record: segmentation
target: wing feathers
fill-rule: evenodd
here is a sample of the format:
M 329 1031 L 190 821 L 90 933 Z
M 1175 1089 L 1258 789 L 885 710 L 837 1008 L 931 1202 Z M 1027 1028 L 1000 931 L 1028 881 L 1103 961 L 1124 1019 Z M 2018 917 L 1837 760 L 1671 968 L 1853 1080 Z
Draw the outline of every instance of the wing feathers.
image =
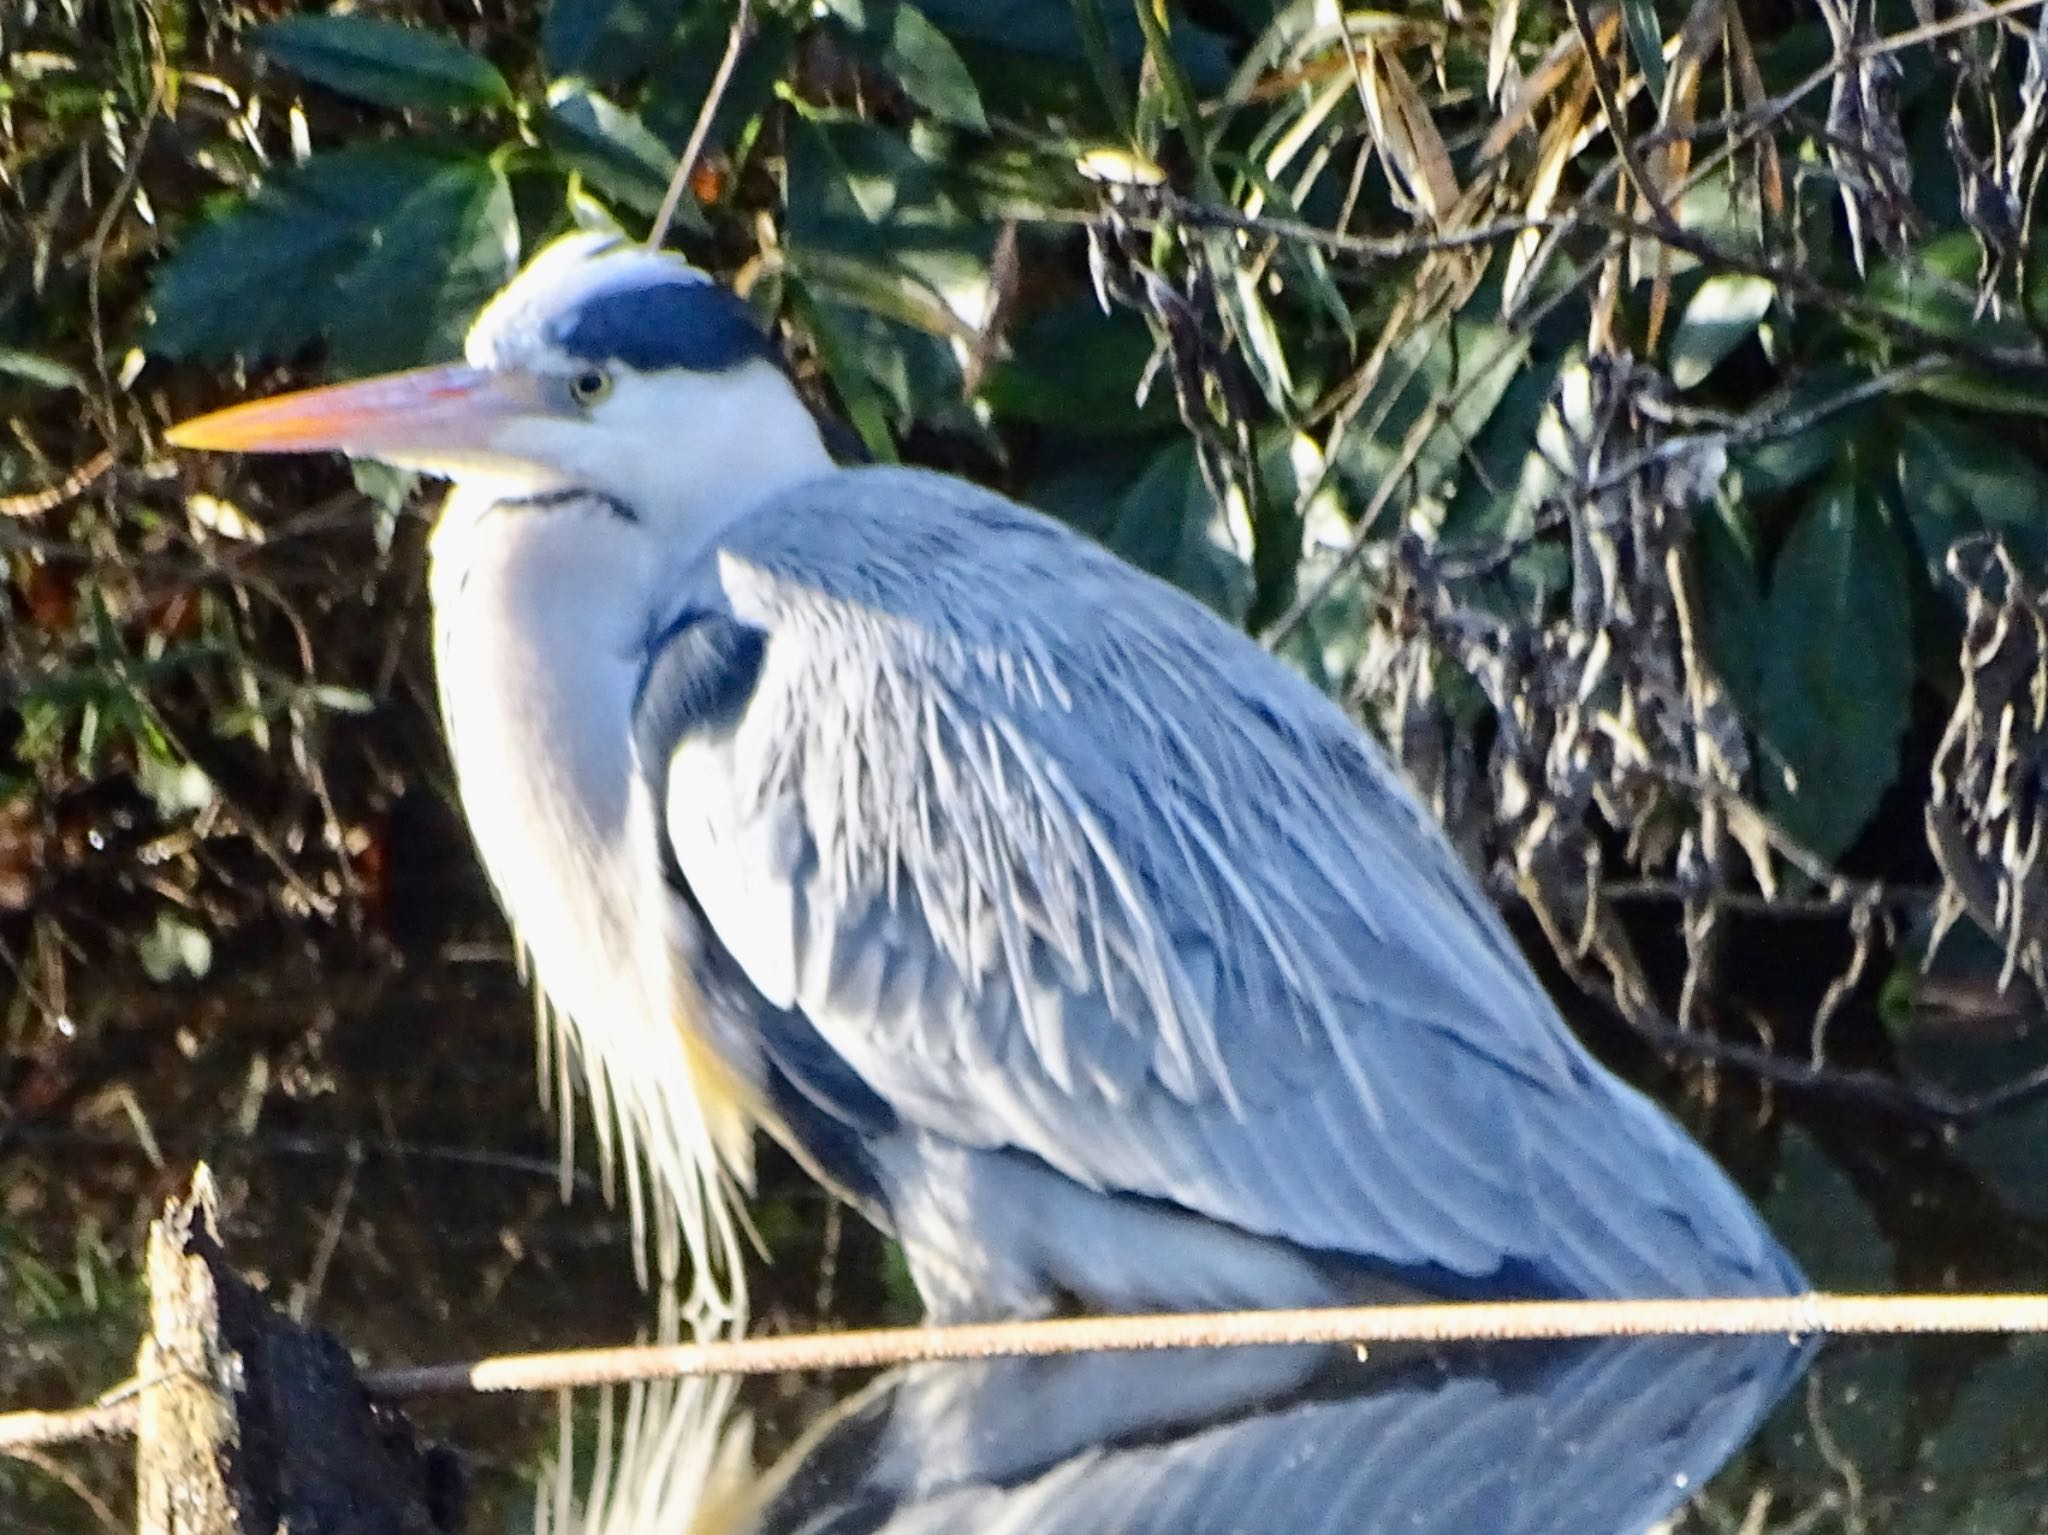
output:
M 1021 1148 L 1085 1185 L 1169 1200 L 1252 1232 L 1475 1279 L 1512 1272 L 1566 1294 L 1684 1289 L 1714 1262 L 1782 1279 L 1746 1207 L 1677 1130 L 1586 1061 L 1441 837 L 1369 743 L 1318 693 L 1183 597 L 1033 514 L 955 481 L 906 471 L 860 470 L 791 493 L 727 534 L 719 570 L 737 627 L 768 635 L 751 698 L 716 751 L 684 745 L 666 792 L 677 857 L 714 925 L 772 1002 L 796 1006 L 895 1110 L 964 1145 Z M 1717 1196 L 1703 1219 L 1736 1228 L 1708 1241 L 1685 1206 L 1704 1181 Z

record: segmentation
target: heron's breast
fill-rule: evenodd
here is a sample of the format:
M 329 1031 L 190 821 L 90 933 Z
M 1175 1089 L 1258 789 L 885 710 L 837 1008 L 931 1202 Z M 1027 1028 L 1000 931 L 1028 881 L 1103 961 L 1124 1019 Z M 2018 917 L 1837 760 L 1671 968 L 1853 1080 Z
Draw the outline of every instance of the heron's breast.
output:
M 631 719 L 643 661 L 637 636 L 647 627 L 625 594 L 565 568 L 577 558 L 529 514 L 515 520 L 487 513 L 453 539 L 436 538 L 434 582 L 437 669 L 443 714 L 463 807 L 484 864 L 544 990 L 573 1026 L 585 1056 L 656 1078 L 680 1068 L 729 1167 L 744 1165 L 745 1121 L 754 1095 L 719 1046 L 691 960 L 692 942 L 663 885 L 651 808 L 635 780 Z
M 464 813 L 490 878 L 552 999 L 564 1010 L 583 1019 L 631 1006 L 643 1015 L 667 999 L 647 994 L 635 916 L 637 875 L 628 836 L 630 717 L 635 670 L 581 604 L 541 585 L 522 552 L 471 539 L 460 569 L 450 570 L 437 547 L 434 589 L 437 675 L 443 717 Z

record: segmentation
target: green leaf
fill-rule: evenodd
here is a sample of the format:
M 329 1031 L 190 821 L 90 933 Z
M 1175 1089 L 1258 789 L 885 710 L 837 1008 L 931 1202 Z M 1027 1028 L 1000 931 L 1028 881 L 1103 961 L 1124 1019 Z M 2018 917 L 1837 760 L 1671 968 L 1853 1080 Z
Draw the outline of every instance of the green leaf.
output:
M 799 283 L 792 289 L 792 303 L 817 348 L 824 369 L 869 454 L 882 463 L 893 463 L 898 459 L 890 430 L 888 404 L 875 381 L 871 360 L 845 334 L 836 316 L 836 306 L 815 302 Z
M 1831 1289 L 1880 1292 L 1895 1288 L 1897 1280 L 1890 1247 L 1860 1192 L 1801 1127 L 1787 1126 L 1777 1171 L 1763 1211 L 1771 1227 L 1795 1243 L 1799 1262 Z M 1803 1446 L 1808 1456 L 1813 1454 L 1810 1442 Z
M 1927 417 L 1912 415 L 1895 423 L 1890 439 L 1896 446 L 1897 498 L 1919 546 L 1933 587 L 1958 601 L 1961 593 L 1944 569 L 1947 549 L 1959 539 L 1995 532 L 2029 567 L 2040 568 L 2048 559 L 2048 474 L 2009 442 L 1954 417 L 1938 414 Z
M 87 386 L 83 376 L 69 366 L 49 357 L 7 346 L 0 346 L 0 373 L 12 376 L 47 389 L 70 389 L 84 392 Z
M 2016 318 L 1980 312 L 1976 273 L 1980 247 L 1968 230 L 1949 229 L 1873 272 L 1866 289 L 1868 299 L 1885 311 L 1940 336 L 1988 347 L 2029 345 L 2032 337 Z
M 1661 101 L 1664 94 L 1666 73 L 1663 55 L 1661 25 L 1657 16 L 1655 0 L 1622 0 L 1622 12 L 1631 50 L 1644 77 L 1652 103 Z
M 1703 610 L 1704 645 L 1708 660 L 1744 719 L 1756 715 L 1767 641 L 1765 603 L 1747 527 L 1738 509 L 1725 505 L 1699 517 L 1695 524 L 1695 572 Z
M 1768 279 L 1744 274 L 1726 274 L 1706 279 L 1688 302 L 1671 338 L 1669 357 L 1672 381 L 1682 390 L 1692 388 L 1705 379 L 1730 352 L 1753 335 L 1775 297 L 1775 287 Z
M 1556 470 L 1542 447 L 1535 445 L 1568 357 L 1538 342 L 1530 357 L 1513 369 L 1511 380 L 1469 448 L 1457 490 L 1447 507 L 1441 531 L 1445 539 L 1492 539 L 1527 531 L 1531 514 L 1544 495 L 1556 487 Z
M 1736 450 L 1731 455 L 1729 486 L 1744 504 L 1753 506 L 1806 484 L 1840 462 L 1852 442 L 1858 438 L 1873 415 L 1874 406 L 1863 405 L 1830 414 L 1800 432 Z M 1866 375 L 1843 365 L 1818 368 L 1789 390 L 1772 414 L 1791 418 L 1838 396 Z
M 1766 804 L 1795 836 L 1824 858 L 1836 858 L 1855 840 L 1896 775 L 1899 743 L 1908 723 L 1913 669 L 1910 598 L 1905 550 L 1875 498 L 1844 478 L 1825 488 L 1796 522 L 1776 562 L 1762 625 L 1768 644 L 1761 666 L 1758 726 Z
M 729 33 L 732 0 L 707 4 L 700 0 L 669 41 L 666 56 L 650 76 L 637 108 L 642 122 L 666 143 L 680 145 L 689 139 L 721 63 Z M 808 32 L 808 17 L 755 6 L 755 29 L 720 97 L 706 137 L 707 154 L 725 148 L 743 157 L 764 114 L 773 106 L 785 82 L 797 73 L 798 27 Z M 644 51 L 636 69 L 646 69 Z
M 321 334 L 331 314 L 331 284 L 365 252 L 379 217 L 440 163 L 398 146 L 370 145 L 320 155 L 267 179 L 250 200 L 217 216 L 185 238 L 156 273 L 150 302 L 155 316 L 145 343 L 157 355 L 221 361 L 236 356 L 279 355 L 296 349 Z
M 267 180 L 249 201 L 217 216 L 185 241 L 157 271 L 150 300 L 154 318 L 144 342 L 157 355 L 213 360 L 287 354 L 324 335 L 335 338 L 338 356 L 357 366 L 388 366 L 444 354 L 482 298 L 508 278 L 517 260 L 517 233 L 505 180 L 489 161 L 392 144 L 370 144 L 323 154 Z
M 453 38 L 402 24 L 356 16 L 292 16 L 260 28 L 254 45 L 281 66 L 332 90 L 382 106 L 444 110 L 510 106 L 513 97 L 503 77 L 489 62 Z
M 998 414 L 1092 436 L 1142 432 L 1154 435 L 1177 420 L 1170 387 L 1155 387 L 1141 406 L 1135 391 L 1154 349 L 1153 339 L 1143 325 L 1127 313 L 1105 318 L 1090 297 L 1079 297 L 1054 309 L 1030 316 L 1011 340 L 1009 353 L 988 372 L 981 398 Z
M 545 115 L 539 125 L 543 138 L 564 162 L 584 175 L 601 194 L 650 217 L 661 206 L 677 157 L 639 119 L 599 93 L 576 82 L 563 81 L 550 88 Z M 683 226 L 702 231 L 706 226 L 694 200 L 686 197 L 678 206 L 678 217 Z
M 963 398 L 957 345 L 976 333 L 969 320 L 987 300 L 989 254 L 996 236 L 986 222 L 965 213 L 951 191 L 946 167 L 923 158 L 904 138 L 873 125 L 839 120 L 800 119 L 789 134 L 786 244 L 789 272 L 823 308 L 831 310 L 845 344 L 840 363 L 866 374 L 867 384 L 891 402 L 893 422 L 900 429 L 913 421 L 979 434 L 982 429 Z
M 1942 402 L 1975 410 L 2010 415 L 2048 416 L 2048 391 L 2029 370 L 2016 370 L 2010 374 L 1996 374 L 1962 364 L 1919 376 L 1910 384 L 1911 391 Z
M 509 186 L 494 164 L 484 159 L 454 160 L 418 182 L 380 223 L 375 241 L 336 285 L 336 320 L 329 328 L 332 364 L 345 374 L 369 373 L 457 358 L 469 320 L 517 268 L 519 249 L 518 227 Z
M 896 79 L 913 101 L 940 120 L 977 132 L 987 132 L 987 123 L 979 92 L 959 53 L 933 23 L 908 0 L 827 0 L 830 11 L 844 22 L 858 44 L 869 52 L 875 63 Z

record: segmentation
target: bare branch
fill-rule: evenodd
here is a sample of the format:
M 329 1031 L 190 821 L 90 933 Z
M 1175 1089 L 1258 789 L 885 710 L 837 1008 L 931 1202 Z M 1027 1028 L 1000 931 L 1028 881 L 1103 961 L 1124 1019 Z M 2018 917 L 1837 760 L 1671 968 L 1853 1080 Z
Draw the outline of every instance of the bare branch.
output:
M 649 249 L 659 249 L 664 243 L 671 223 L 696 167 L 713 120 L 729 86 L 735 68 L 752 31 L 752 0 L 740 0 L 724 53 L 649 232 L 647 243 Z

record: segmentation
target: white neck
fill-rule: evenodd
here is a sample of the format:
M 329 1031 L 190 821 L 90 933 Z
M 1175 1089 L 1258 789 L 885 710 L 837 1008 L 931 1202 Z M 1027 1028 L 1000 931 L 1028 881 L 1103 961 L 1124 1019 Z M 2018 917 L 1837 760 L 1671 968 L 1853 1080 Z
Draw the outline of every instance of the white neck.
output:
M 666 463 L 641 490 L 652 530 L 658 535 L 663 574 L 672 581 L 733 524 L 785 489 L 827 473 L 834 467 L 814 419 L 783 373 L 762 361 L 717 377 L 716 386 L 693 398 L 685 419 L 633 419 L 638 400 L 621 400 L 629 407 L 620 426 L 638 442 L 661 445 L 655 458 Z

